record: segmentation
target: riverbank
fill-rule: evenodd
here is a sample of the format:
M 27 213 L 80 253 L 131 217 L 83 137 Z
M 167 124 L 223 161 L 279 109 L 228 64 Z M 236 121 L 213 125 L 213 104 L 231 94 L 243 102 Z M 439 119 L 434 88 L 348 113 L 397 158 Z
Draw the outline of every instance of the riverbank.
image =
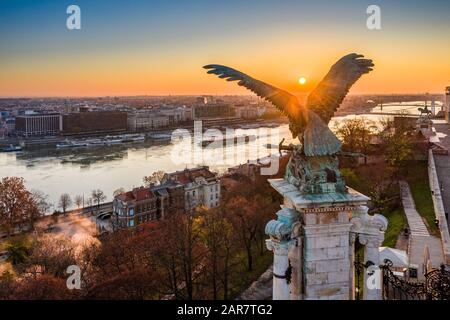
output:
M 115 132 L 108 132 L 93 134 L 70 136 L 54 136 L 32 137 L 15 137 L 4 139 L 0 139 L 0 148 L 12 145 L 20 145 L 25 148 L 38 148 L 42 146 L 49 146 L 53 147 L 60 143 L 62 143 L 67 139 L 77 139 L 104 138 L 109 135 L 143 134 L 148 135 L 158 133 L 170 133 L 177 129 L 186 129 L 192 131 L 194 128 L 194 122 L 188 124 L 184 124 L 177 126 L 172 126 L 164 128 L 157 128 L 152 130 L 148 130 Z M 202 125 L 204 129 L 220 127 L 238 128 L 242 125 L 257 125 L 261 127 L 273 123 L 280 125 L 288 123 L 287 119 L 283 118 L 250 120 L 246 119 L 208 119 L 202 120 Z

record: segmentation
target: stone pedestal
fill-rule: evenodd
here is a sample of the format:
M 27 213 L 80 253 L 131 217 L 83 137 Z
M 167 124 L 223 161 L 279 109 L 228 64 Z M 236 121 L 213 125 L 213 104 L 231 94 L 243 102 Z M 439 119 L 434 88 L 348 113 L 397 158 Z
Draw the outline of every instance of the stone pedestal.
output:
M 323 299 L 344 300 L 353 299 L 354 273 L 354 246 L 355 236 L 370 219 L 366 217 L 368 211 L 364 209 L 369 198 L 351 189 L 347 193 L 301 194 L 295 186 L 282 179 L 271 179 L 269 184 L 284 197 L 283 209 L 278 212 L 278 219 L 270 221 L 266 227 L 266 233 L 272 238 L 268 241 L 268 245 L 274 252 L 274 298 L 291 299 Z M 374 250 L 368 249 L 367 254 L 372 259 L 376 259 Z M 290 281 L 281 281 L 286 279 L 282 277 L 289 269 Z M 375 224 L 378 229 L 372 234 L 380 236 L 379 226 Z

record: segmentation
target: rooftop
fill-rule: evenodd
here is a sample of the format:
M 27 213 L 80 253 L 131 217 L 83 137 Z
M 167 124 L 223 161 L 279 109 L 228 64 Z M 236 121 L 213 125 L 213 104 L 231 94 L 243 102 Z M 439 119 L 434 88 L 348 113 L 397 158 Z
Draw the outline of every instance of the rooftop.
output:
M 171 173 L 167 174 L 168 178 L 179 183 L 184 184 L 190 183 L 194 182 L 196 178 L 201 177 L 205 178 L 206 179 L 216 178 L 216 174 L 210 171 L 208 167 L 204 166 L 205 167 L 200 167 L 178 171 Z
M 124 202 L 133 201 L 142 201 L 148 199 L 155 198 L 155 194 L 148 188 L 142 187 L 141 188 L 137 188 L 131 191 L 126 192 L 121 194 L 117 196 L 117 198 Z

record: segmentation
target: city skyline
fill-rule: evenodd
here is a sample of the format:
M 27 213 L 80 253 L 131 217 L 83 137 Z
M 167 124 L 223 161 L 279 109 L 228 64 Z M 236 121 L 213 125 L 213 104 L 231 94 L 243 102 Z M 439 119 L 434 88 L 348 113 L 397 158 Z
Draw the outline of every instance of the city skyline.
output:
M 337 58 L 348 52 L 360 52 L 373 59 L 376 66 L 375 71 L 355 85 L 350 94 L 372 94 L 441 92 L 449 82 L 450 61 L 446 58 L 450 43 L 445 41 L 450 25 L 446 17 L 450 4 L 443 1 L 433 1 L 433 5 L 402 1 L 391 3 L 384 1 L 377 3 L 381 9 L 381 30 L 368 30 L 366 25 L 368 1 L 344 1 L 338 7 L 329 1 L 316 1 L 312 4 L 304 1 L 284 1 L 276 4 L 264 1 L 252 1 L 239 4 L 239 11 L 234 4 L 193 1 L 186 3 L 168 3 L 133 1 L 124 9 L 120 1 L 76 1 L 81 9 L 82 30 L 67 30 L 66 25 L 68 1 L 42 1 L 38 3 L 24 0 L 0 3 L 0 71 L 0 97 L 69 97 L 156 95 L 189 95 L 206 94 L 229 95 L 248 95 L 244 89 L 216 79 L 212 81 L 202 70 L 203 65 L 213 63 L 228 65 L 257 78 L 297 94 L 304 94 L 313 89 Z M 307 78 L 304 86 L 297 83 L 300 77 Z

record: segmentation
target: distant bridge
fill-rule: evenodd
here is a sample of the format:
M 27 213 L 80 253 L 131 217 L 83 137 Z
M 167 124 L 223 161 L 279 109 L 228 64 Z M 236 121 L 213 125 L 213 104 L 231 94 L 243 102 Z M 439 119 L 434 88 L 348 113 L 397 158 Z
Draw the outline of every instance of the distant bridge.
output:
M 397 116 L 414 117 L 419 117 L 419 115 L 406 113 L 396 112 L 398 113 L 381 112 L 371 112 L 369 113 L 364 113 L 364 115 L 380 115 L 393 116 Z

